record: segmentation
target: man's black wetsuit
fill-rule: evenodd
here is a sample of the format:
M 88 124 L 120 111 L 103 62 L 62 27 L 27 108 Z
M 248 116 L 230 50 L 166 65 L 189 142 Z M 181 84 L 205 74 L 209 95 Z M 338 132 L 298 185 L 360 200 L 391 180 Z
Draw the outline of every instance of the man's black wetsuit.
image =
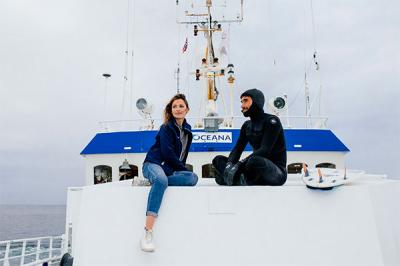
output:
M 263 109 L 264 101 L 264 96 L 262 92 L 256 89 L 251 89 L 243 93 L 240 97 L 247 96 L 251 97 L 253 102 L 249 109 L 243 114 L 251 119 L 246 121 L 241 128 L 239 137 L 235 146 L 231 152 L 228 158 L 221 155 L 215 157 L 212 162 L 216 170 L 216 182 L 221 185 L 267 185 L 276 186 L 283 185 L 287 180 L 286 164 L 287 158 L 283 127 L 278 117 L 270 114 L 264 113 Z M 245 159 L 239 161 L 241 155 L 247 144 L 249 142 L 253 149 L 253 153 Z M 238 170 L 234 172 L 233 180 L 228 181 L 227 176 L 234 165 Z

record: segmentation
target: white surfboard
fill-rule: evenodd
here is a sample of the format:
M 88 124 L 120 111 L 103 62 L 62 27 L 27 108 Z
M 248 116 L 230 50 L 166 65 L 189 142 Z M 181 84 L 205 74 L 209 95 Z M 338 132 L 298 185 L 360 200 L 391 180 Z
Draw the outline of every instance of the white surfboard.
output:
M 321 168 L 311 168 L 303 167 L 301 175 L 302 180 L 308 188 L 313 189 L 329 190 L 335 187 L 350 183 L 358 178 L 364 174 L 364 171 L 358 170 L 337 169 Z

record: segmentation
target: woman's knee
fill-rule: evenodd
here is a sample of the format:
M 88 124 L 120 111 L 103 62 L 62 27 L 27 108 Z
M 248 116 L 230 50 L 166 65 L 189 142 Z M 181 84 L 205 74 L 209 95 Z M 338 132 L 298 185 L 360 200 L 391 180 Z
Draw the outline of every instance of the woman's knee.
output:
M 167 176 L 160 176 L 162 175 L 155 177 L 153 181 L 153 185 L 155 185 L 166 188 L 168 185 L 168 180 Z
M 193 173 L 188 177 L 187 181 L 187 185 L 190 186 L 195 186 L 197 184 L 198 180 L 198 176 L 194 173 Z

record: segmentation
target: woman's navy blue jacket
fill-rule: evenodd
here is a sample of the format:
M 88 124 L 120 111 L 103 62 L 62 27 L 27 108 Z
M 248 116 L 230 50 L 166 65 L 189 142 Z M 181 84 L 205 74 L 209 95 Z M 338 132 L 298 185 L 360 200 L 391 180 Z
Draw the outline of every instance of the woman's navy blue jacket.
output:
M 185 118 L 182 126 L 184 131 L 188 136 L 188 140 L 186 150 L 182 161 L 179 160 L 180 155 L 182 150 L 182 143 L 180 139 L 180 135 L 178 126 L 176 124 L 175 119 L 171 119 L 171 120 L 161 126 L 159 131 L 156 137 L 156 141 L 150 149 L 147 154 L 144 162 L 149 162 L 157 164 L 161 166 L 167 176 L 172 175 L 174 171 L 189 171 L 185 166 L 185 164 L 190 146 L 191 145 L 193 136 L 191 130 L 191 126 L 187 123 Z

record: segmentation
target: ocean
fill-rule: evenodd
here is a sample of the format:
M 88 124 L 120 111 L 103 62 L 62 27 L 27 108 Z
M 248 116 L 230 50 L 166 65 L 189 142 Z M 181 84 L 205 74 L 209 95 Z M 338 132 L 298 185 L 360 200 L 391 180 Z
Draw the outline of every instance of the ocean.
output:
M 0 205 L 0 241 L 5 240 L 19 239 L 26 238 L 48 236 L 57 236 L 63 234 L 65 231 L 65 223 L 66 205 Z

